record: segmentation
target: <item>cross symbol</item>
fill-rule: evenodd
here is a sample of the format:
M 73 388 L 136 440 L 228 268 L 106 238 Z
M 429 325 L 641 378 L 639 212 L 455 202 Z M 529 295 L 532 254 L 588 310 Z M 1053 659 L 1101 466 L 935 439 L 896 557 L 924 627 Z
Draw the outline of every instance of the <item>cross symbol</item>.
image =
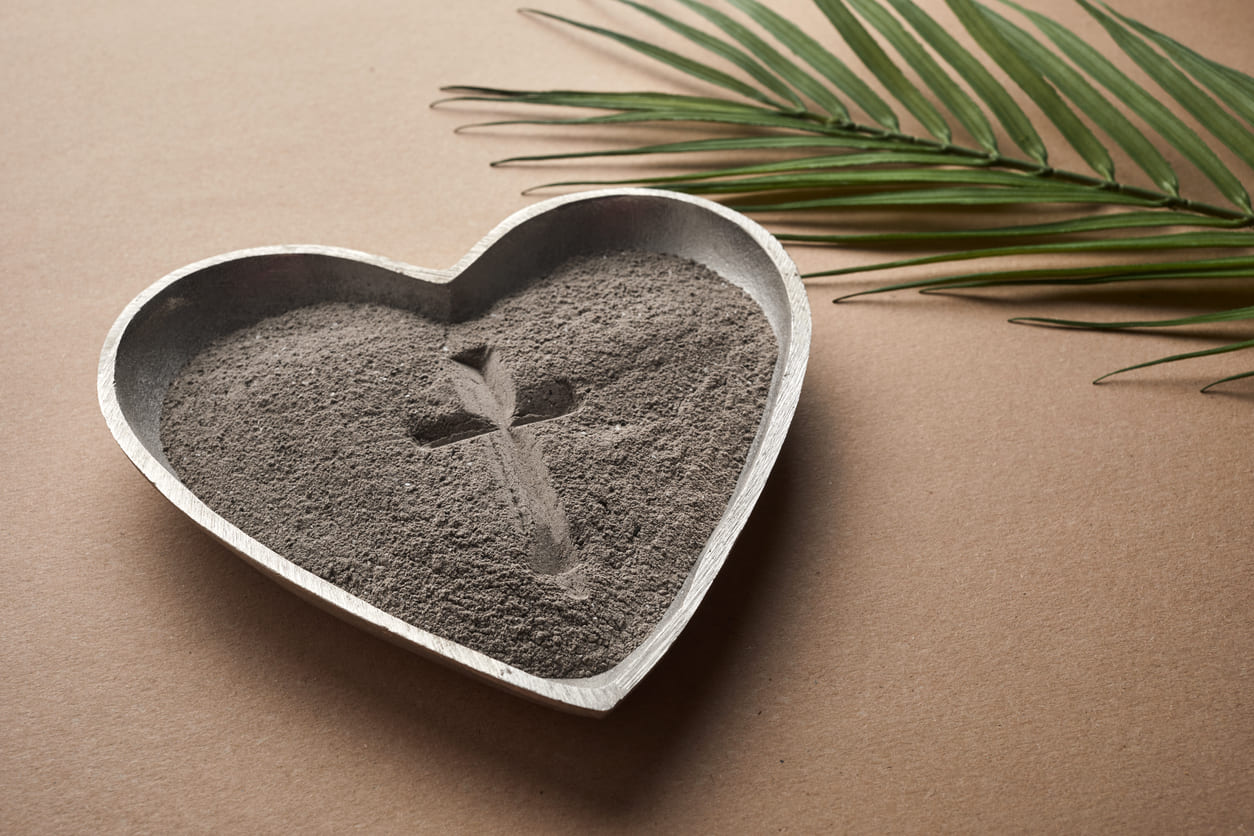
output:
M 490 347 L 483 346 L 458 353 L 450 359 L 450 375 L 463 409 L 453 414 L 411 423 L 409 432 L 421 445 L 432 448 L 486 437 L 494 449 L 504 485 L 508 488 L 523 531 L 529 537 L 532 546 L 531 567 L 540 574 L 559 575 L 573 567 L 574 551 L 568 523 L 533 434 L 518 431 L 521 426 L 555 419 L 570 413 L 577 406 L 573 391 L 566 381 L 554 380 L 540 386 L 518 391 L 505 365 Z

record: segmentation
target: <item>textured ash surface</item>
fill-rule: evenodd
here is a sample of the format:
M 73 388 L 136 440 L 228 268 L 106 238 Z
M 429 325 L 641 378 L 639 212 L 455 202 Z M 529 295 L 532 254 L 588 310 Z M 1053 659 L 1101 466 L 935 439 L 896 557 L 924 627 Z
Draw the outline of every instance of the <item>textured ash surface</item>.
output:
M 219 514 L 278 553 L 377 607 L 425 629 L 541 676 L 577 678 L 609 669 L 639 644 L 663 615 L 724 510 L 760 421 L 776 355 L 775 339 L 760 309 L 740 291 L 693 262 L 656 254 L 621 253 L 577 259 L 497 302 L 475 320 L 449 324 L 385 306 L 335 303 L 297 309 L 222 338 L 192 360 L 171 385 L 164 404 L 162 431 L 167 457 L 186 485 Z M 488 385 L 502 409 L 517 401 L 513 422 L 484 418 L 487 408 L 466 401 Z M 449 428 L 481 434 L 431 446 Z M 570 548 L 559 554 L 543 541 L 564 537 Z

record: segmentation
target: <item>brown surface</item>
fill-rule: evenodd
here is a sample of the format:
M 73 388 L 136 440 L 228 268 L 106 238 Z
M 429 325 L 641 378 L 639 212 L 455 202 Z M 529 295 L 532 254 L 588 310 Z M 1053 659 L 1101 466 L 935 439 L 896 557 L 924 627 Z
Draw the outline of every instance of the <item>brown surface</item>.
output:
M 133 294 L 171 269 L 217 252 L 270 243 L 333 243 L 432 266 L 448 266 L 496 221 L 528 202 L 517 193 L 547 173 L 487 168 L 492 157 L 557 147 L 545 131 L 452 136 L 464 113 L 426 109 L 440 83 L 633 88 L 660 80 L 627 60 L 597 59 L 587 41 L 514 16 L 512 3 L 381 3 L 53 4 L 17 1 L 0 10 L 4 328 L 3 649 L 0 653 L 0 832 L 519 831 L 1017 831 L 1233 831 L 1254 826 L 1254 568 L 1248 512 L 1254 493 L 1250 385 L 1200 397 L 1195 386 L 1250 362 L 1240 356 L 1141 374 L 1098 388 L 1086 381 L 1116 366 L 1203 343 L 1187 337 L 1064 334 L 1005 325 L 1008 313 L 1108 316 L 1108 293 L 998 295 L 979 301 L 901 296 L 833 307 L 831 288 L 813 287 L 816 341 L 797 421 L 757 514 L 688 632 L 634 696 L 602 722 L 568 717 L 479 685 L 344 626 L 262 578 L 188 524 L 140 478 L 110 439 L 94 401 L 96 355 L 109 324 Z M 1249 72 L 1254 5 L 1223 0 L 1190 2 L 1125 0 L 1120 7 Z M 546 9 L 623 20 L 626 10 L 553 0 Z M 1191 296 L 1145 295 L 1146 314 L 1189 309 Z M 1037 2 L 1068 21 L 1085 25 L 1070 4 Z M 817 269 L 823 256 L 797 251 L 802 269 Z

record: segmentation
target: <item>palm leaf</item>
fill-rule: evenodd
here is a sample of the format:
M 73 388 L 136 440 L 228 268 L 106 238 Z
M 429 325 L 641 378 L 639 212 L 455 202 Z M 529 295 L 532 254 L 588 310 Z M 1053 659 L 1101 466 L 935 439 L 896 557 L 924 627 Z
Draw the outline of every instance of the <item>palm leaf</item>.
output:
M 634 0 L 618 0 L 622 3 L 648 16 L 697 45 L 727 60 L 745 72 L 774 95 L 784 100 L 797 112 L 804 112 L 805 106 L 794 90 L 784 83 L 764 65 L 742 50 L 716 37 Z
M 840 0 L 817 0 L 817 4 L 861 60 L 879 80 L 920 122 L 931 134 L 943 143 L 947 143 L 953 138 L 948 123 L 934 106 L 892 61 L 878 43 Z
M 973 137 L 981 149 L 991 154 L 997 153 L 996 138 L 986 115 L 971 98 L 949 75 L 907 30 L 904 26 L 875 0 L 849 0 L 850 5 L 864 18 L 873 25 L 905 60 L 944 105 Z
M 781 181 L 763 177 L 752 180 L 731 180 L 746 175 L 786 175 L 793 178 L 796 188 L 821 188 L 834 184 L 824 177 L 843 169 L 877 166 L 942 166 L 953 162 L 948 156 L 938 152 L 916 151 L 893 150 L 790 158 L 778 161 L 697 171 L 677 175 L 619 180 L 576 180 L 547 183 L 528 190 L 575 186 L 638 185 L 670 187 L 677 190 L 719 185 L 718 180 L 727 185 L 746 184 L 746 191 L 781 188 Z M 899 176 L 900 168 L 875 168 L 891 181 Z M 908 182 L 906 178 L 894 182 Z
M 741 204 L 736 207 L 743 212 L 768 212 L 879 207 L 940 207 L 955 206 L 970 207 L 1009 206 L 1020 204 L 1087 204 L 1151 206 L 1156 204 L 1133 195 L 1111 194 L 1100 194 L 1080 189 L 1069 189 L 1048 183 L 1035 184 L 1025 178 L 1025 182 L 996 188 L 960 187 L 876 192 L 867 194 L 843 195 L 801 200 L 782 200 L 772 203 Z
M 674 52 L 618 32 L 573 20 L 569 18 L 534 9 L 524 9 L 528 13 L 549 19 L 611 39 L 645 56 L 670 66 L 698 79 L 780 109 L 786 109 L 758 89 L 722 71 Z
M 1212 323 L 1254 319 L 1254 306 L 1246 306 L 1222 311 L 1179 318 L 1138 321 L 1116 321 L 1098 322 L 1039 317 L 1015 317 L 1009 321 L 1016 323 L 1024 323 L 1041 324 L 1095 330 L 1110 330 L 1178 327 Z
M 796 25 L 756 0 L 727 0 L 733 5 L 751 17 L 781 43 L 843 91 L 879 124 L 893 132 L 899 127 L 896 115 L 883 99 L 842 61 L 823 47 Z
M 914 285 L 921 295 L 942 293 L 953 290 L 994 288 L 1012 286 L 1062 286 L 1075 288 L 1100 284 L 1139 283 L 1158 281 L 1179 281 L 1183 279 L 1203 279 L 1209 281 L 1219 279 L 1249 279 L 1252 268 L 1249 264 L 1228 269 L 1212 269 L 1186 270 L 1177 269 L 1108 271 L 1091 269 L 1071 278 L 1068 270 L 1035 270 L 977 273 L 969 274 L 965 280 L 959 281 L 959 277 L 952 277 L 941 284 L 925 282 Z M 855 292 L 835 301 L 866 294 Z
M 507 101 L 519 103 L 605 110 L 642 111 L 683 110 L 747 113 L 759 113 L 767 117 L 778 115 L 775 111 L 718 98 L 666 93 L 644 92 L 595 92 L 568 90 L 526 91 L 483 87 L 460 86 L 443 88 L 443 92 L 456 94 L 433 103 L 438 105 L 451 102 L 468 101 Z
M 1254 233 L 1242 232 L 1190 232 L 1171 234 L 1070 242 L 1049 242 L 973 250 L 834 269 L 812 274 L 816 276 L 837 276 L 886 269 L 894 269 L 946 262 L 1013 256 L 1099 252 L 1148 252 L 1162 250 L 1209 248 L 1248 248 L 1254 246 Z
M 492 162 L 494 166 L 525 162 L 543 162 L 574 159 L 652 155 L 718 153 L 736 151 L 772 151 L 842 149 L 898 151 L 914 150 L 917 146 L 894 139 L 870 138 L 858 135 L 840 136 L 827 134 L 820 136 L 744 136 L 691 140 L 631 147 L 508 157 Z
M 718 125 L 739 125 L 756 128 L 774 128 L 793 131 L 805 131 L 817 134 L 829 135 L 823 126 L 792 118 L 786 115 L 776 115 L 770 111 L 734 106 L 723 109 L 709 108 L 678 108 L 672 109 L 627 111 L 588 117 L 496 120 L 465 125 L 457 130 L 517 125 L 557 125 L 562 126 L 631 124 L 677 122 Z M 526 103 L 543 103 L 538 99 L 532 99 Z
M 1254 370 L 1244 372 L 1220 378 L 1202 387 L 1199 391 L 1205 393 L 1218 386 L 1225 383 L 1238 380 L 1254 377 Z
M 842 101 L 825 86 L 771 46 L 761 37 L 728 15 L 698 0 L 678 0 L 684 5 L 712 23 L 743 46 L 760 61 L 794 89 L 814 102 L 840 124 L 848 124 L 849 114 Z
M 1069 98 L 1100 128 L 1126 150 L 1128 154 L 1146 173 L 1159 188 L 1170 195 L 1178 195 L 1179 183 L 1174 171 L 1158 149 L 1079 72 L 1030 36 L 1025 30 L 985 7 L 981 9 L 1006 40 L 1011 48 Z
M 1021 11 L 1079 67 L 1101 84 L 1150 125 L 1213 182 L 1226 197 L 1246 213 L 1251 211 L 1249 197 L 1243 185 L 1218 156 L 1193 130 L 1149 92 L 1136 83 L 1093 47 L 1068 30 L 1043 15 L 1012 4 Z
M 1007 186 L 1017 194 L 1025 175 L 996 171 L 982 171 L 968 168 L 956 169 L 938 169 L 926 167 L 945 163 L 928 154 L 896 155 L 874 155 L 878 157 L 901 157 L 914 162 L 914 166 L 903 168 L 880 168 L 868 170 L 845 170 L 839 166 L 828 167 L 825 171 L 788 170 L 785 166 L 784 173 L 752 177 L 730 178 L 737 169 L 725 169 L 703 174 L 627 180 L 584 180 L 550 183 L 543 187 L 624 185 L 632 183 L 647 185 L 665 185 L 674 190 L 697 194 L 732 194 L 767 191 L 796 192 L 809 190 L 877 186 L 889 188 L 929 184 L 958 185 Z M 1091 192 L 1079 187 L 1051 183 L 1040 186 L 1056 201 L 1064 201 L 1070 193 L 1081 199 L 1089 197 Z
M 1183 353 L 1176 354 L 1124 367 L 1105 374 L 1093 380 L 1093 384 L 1099 384 L 1111 377 L 1130 371 L 1178 361 L 1216 355 L 1249 348 L 1254 348 L 1254 339 L 1228 343 L 1222 346 Z M 1217 385 L 1224 382 L 1254 375 L 1254 372 L 1246 372 L 1213 381 L 1205 386 L 1201 391 L 1207 391 Z
M 940 56 L 954 68 L 968 85 L 983 99 L 1017 145 L 1033 160 L 1044 166 L 1048 160 L 1048 153 L 1039 135 L 1023 111 L 1010 94 L 972 54 L 958 43 L 944 28 L 909 0 L 887 0 L 893 7 Z
M 1233 227 L 1234 221 L 1202 218 L 1185 213 L 1154 211 L 1128 211 L 1114 214 L 1101 215 L 1040 224 L 1027 224 L 1005 227 L 965 229 L 946 229 L 927 232 L 891 232 L 860 234 L 811 234 L 780 232 L 776 237 L 785 242 L 838 244 L 848 246 L 940 244 L 960 240 L 1024 239 L 1042 237 L 1072 236 L 1110 230 L 1188 225 L 1198 227 Z
M 1220 106 L 1182 72 L 1169 62 L 1162 60 L 1162 56 L 1129 29 L 1120 27 L 1113 16 L 1104 14 L 1085 0 L 1077 1 L 1102 24 L 1116 41 L 1135 62 L 1214 135 L 1237 154 L 1248 165 L 1254 168 L 1254 135 Z M 1247 195 L 1245 208 L 1249 208 Z
M 993 270 L 903 282 L 845 294 L 834 301 L 840 302 L 857 297 L 907 289 L 931 290 L 1019 285 L 1048 285 L 1089 284 L 1136 281 L 1177 280 L 1184 278 L 1245 278 L 1254 272 L 1254 256 L 1213 259 L 1114 265 L 1088 265 L 1076 267 L 1010 270 Z
M 707 85 L 712 93 L 606 92 L 559 89 L 531 91 L 467 85 L 445 88 L 449 101 L 557 109 L 539 118 L 510 118 L 466 126 L 543 125 L 596 127 L 601 136 L 619 126 L 670 124 L 691 134 L 676 141 L 504 157 L 493 165 L 675 155 L 684 170 L 667 176 L 567 180 L 546 184 L 553 188 L 626 183 L 718 196 L 746 213 L 790 214 L 834 227 L 830 232 L 780 231 L 786 244 L 892 248 L 928 246 L 932 253 L 812 273 L 811 278 L 982 259 L 986 269 L 901 281 L 847 294 L 837 300 L 896 290 L 937 291 L 1045 284 L 1068 286 L 1213 279 L 1251 281 L 1254 271 L 1254 208 L 1244 183 L 1212 147 L 1213 140 L 1254 168 L 1254 79 L 1094 0 L 1076 0 L 1111 44 L 1142 69 L 1153 85 L 1137 84 L 1085 37 L 1011 0 L 998 0 L 1030 28 L 976 0 L 946 0 L 948 8 L 977 44 L 969 50 L 912 0 L 813 0 L 860 66 L 840 58 L 812 34 L 758 0 L 721 0 L 740 17 L 720 10 L 718 0 L 678 0 L 701 26 L 679 20 L 642 0 L 618 1 L 726 68 L 650 43 L 648 39 L 543 12 L 533 14 L 595 35 Z M 988 69 L 996 67 L 1037 106 L 1092 173 L 1051 168 L 1048 149 L 1015 97 Z M 1038 204 L 1063 218 L 985 227 L 950 212 L 948 228 L 919 229 L 908 220 L 912 213 L 1009 207 L 1028 213 Z M 1089 323 L 1019 316 L 1016 322 L 1114 329 L 1249 319 L 1246 308 L 1165 320 Z M 1158 146 L 1164 141 L 1211 182 L 1230 205 L 1219 206 L 1182 192 L 1176 174 Z M 1117 144 L 1148 179 L 1149 187 L 1119 178 L 1105 141 Z M 867 232 L 841 229 L 848 219 L 878 208 L 894 210 L 885 226 Z M 1069 266 L 1000 268 L 1003 258 L 1030 259 L 1063 254 L 1074 260 Z M 1154 360 L 1114 372 L 1252 347 L 1240 339 L 1225 346 Z M 1239 255 L 1165 260 L 1162 255 L 1218 248 L 1240 251 Z M 1136 263 L 1082 263 L 1090 253 L 1127 253 Z M 925 133 L 918 136 L 900 127 L 894 104 L 911 114 Z M 1207 140 L 1164 103 L 1173 100 L 1211 136 Z M 1019 151 L 1002 152 L 995 124 Z M 1221 378 L 1206 387 L 1254 376 L 1254 372 Z M 956 142 L 951 124 L 969 137 Z
M 1126 16 L 1118 15 L 1122 22 L 1155 43 L 1179 66 L 1204 85 L 1230 108 L 1254 126 L 1254 79 L 1210 60 L 1166 35 Z
M 968 31 L 993 59 L 1035 102 L 1091 167 L 1105 180 L 1114 180 L 1114 166 L 1108 152 L 1092 132 L 1062 100 L 1052 86 L 1020 54 L 1016 48 L 973 0 L 947 0 L 948 4 Z

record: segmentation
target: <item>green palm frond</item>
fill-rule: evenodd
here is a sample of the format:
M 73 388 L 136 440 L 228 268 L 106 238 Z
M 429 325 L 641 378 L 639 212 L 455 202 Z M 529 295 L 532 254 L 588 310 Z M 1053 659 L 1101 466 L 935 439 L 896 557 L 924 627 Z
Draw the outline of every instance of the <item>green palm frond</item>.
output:
M 1243 180 L 1254 167 L 1254 78 L 1210 58 L 1097 0 L 1074 0 L 1094 22 L 1093 34 L 1105 37 L 1106 51 L 1042 13 L 1007 0 L 993 8 L 977 0 L 944 0 L 977 48 L 965 48 L 943 23 L 911 0 L 813 0 L 832 30 L 808 31 L 758 0 L 674 0 L 671 12 L 639 0 L 617 0 L 692 49 L 676 51 L 631 34 L 541 11 L 528 12 L 608 41 L 701 83 L 709 92 L 696 95 L 644 91 L 516 90 L 479 86 L 446 87 L 447 100 L 545 107 L 544 117 L 498 120 L 465 127 L 519 124 L 568 126 L 658 124 L 686 127 L 692 135 L 674 142 L 507 157 L 492 165 L 584 159 L 669 157 L 684 164 L 679 174 L 612 180 L 563 180 L 536 188 L 629 184 L 714 196 L 745 212 L 798 218 L 827 226 L 832 232 L 776 232 L 785 244 L 882 249 L 924 248 L 927 254 L 817 272 L 809 278 L 983 260 L 980 267 L 847 293 L 836 300 L 889 291 L 1230 279 L 1254 280 L 1254 205 Z M 1006 225 L 927 228 L 909 222 L 912 212 L 931 218 L 938 207 L 1048 207 L 1050 219 Z M 1254 320 L 1254 306 L 1178 318 L 1115 323 L 1021 317 L 1011 321 L 1044 326 L 1099 329 L 1140 329 Z M 1049 149 L 1009 86 L 997 80 L 996 70 L 1048 120 L 1086 170 L 1064 170 L 1051 165 Z M 1163 146 L 1212 184 L 1222 203 L 1184 193 Z M 848 209 L 890 208 L 899 225 L 869 231 L 847 227 Z M 1254 347 L 1254 338 L 1147 361 L 1109 374 Z M 1059 254 L 1082 259 L 1065 267 L 1005 269 L 998 260 Z M 711 168 L 710 154 L 750 153 L 749 163 Z M 1135 82 L 1107 53 L 1139 68 L 1153 85 Z M 1082 262 L 1087 254 L 1126 253 L 1127 262 Z M 1117 170 L 1113 147 L 1132 163 L 1129 174 Z M 1249 371 L 1221 378 L 1203 389 L 1254 376 Z M 824 45 L 839 39 L 857 64 Z M 1164 102 L 1174 102 L 1206 137 Z

